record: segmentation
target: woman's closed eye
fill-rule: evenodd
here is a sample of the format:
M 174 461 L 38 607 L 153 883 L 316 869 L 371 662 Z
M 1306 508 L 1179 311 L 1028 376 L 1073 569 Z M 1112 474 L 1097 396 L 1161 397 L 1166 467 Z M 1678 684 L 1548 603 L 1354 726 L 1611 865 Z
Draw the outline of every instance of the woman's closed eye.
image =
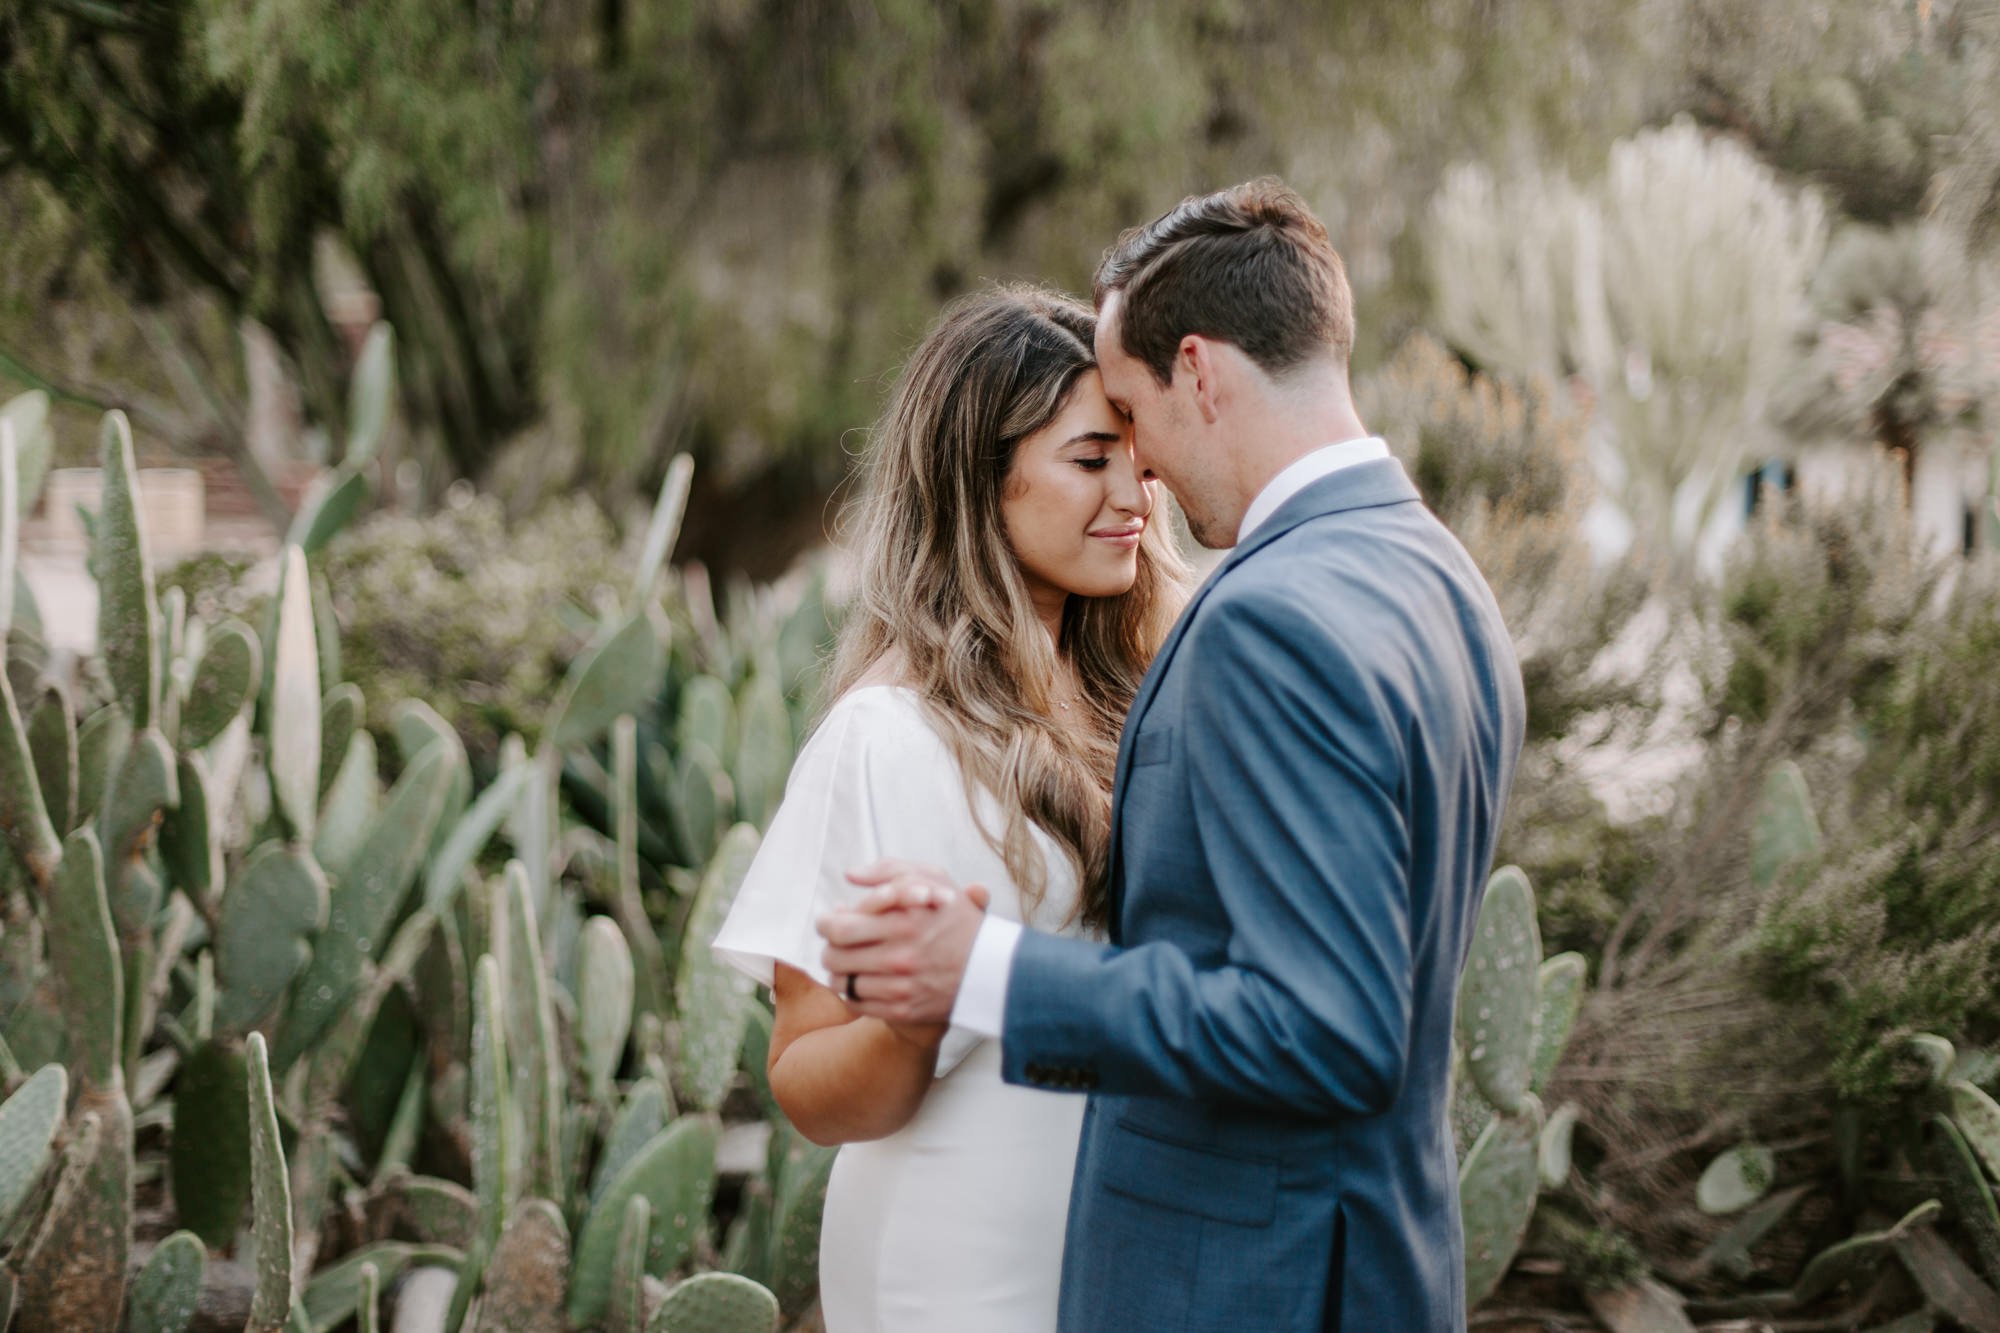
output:
M 1109 459 L 1101 456 L 1093 458 L 1080 458 L 1073 461 L 1081 468 L 1087 471 L 1094 472 L 1101 471 L 1108 465 Z

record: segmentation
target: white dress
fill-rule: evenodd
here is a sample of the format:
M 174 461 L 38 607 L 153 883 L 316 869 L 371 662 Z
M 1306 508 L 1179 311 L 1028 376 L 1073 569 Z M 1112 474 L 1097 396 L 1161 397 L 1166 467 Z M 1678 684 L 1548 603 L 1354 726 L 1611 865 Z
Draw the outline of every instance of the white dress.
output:
M 821 1297 L 828 1333 L 1045 1333 L 1055 1328 L 1066 1214 L 1085 1098 L 1007 1085 L 1001 1080 L 999 1042 L 953 1028 L 940 1051 L 937 1078 L 912 1122 L 888 1138 L 841 1147 L 831 1176 L 821 1236 Z M 955 760 L 907 688 L 875 685 L 851 691 L 836 702 L 797 759 L 787 790 L 714 948 L 718 955 L 768 985 L 777 959 L 827 984 L 816 917 L 861 895 L 843 873 L 888 855 L 938 865 L 960 883 L 978 883 L 992 890 L 991 912 L 1021 921 L 1021 897 L 977 823 Z M 1026 922 L 1045 931 L 1062 929 L 1076 897 L 1075 876 L 1052 842 L 1035 830 L 1048 867 L 1049 888 Z

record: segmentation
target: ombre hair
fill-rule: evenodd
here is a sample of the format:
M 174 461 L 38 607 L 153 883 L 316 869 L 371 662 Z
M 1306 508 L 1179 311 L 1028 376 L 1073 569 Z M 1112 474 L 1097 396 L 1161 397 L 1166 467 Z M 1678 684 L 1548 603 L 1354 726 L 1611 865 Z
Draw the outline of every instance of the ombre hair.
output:
M 859 494 L 850 513 L 860 584 L 841 631 L 829 684 L 838 698 L 886 660 L 911 689 L 959 762 L 976 811 L 980 789 L 995 797 L 1003 826 L 985 831 L 1027 905 L 1038 901 L 1047 888 L 1046 868 L 1030 829 L 1038 826 L 1061 848 L 1078 875 L 1080 919 L 1095 928 L 1107 925 L 1111 790 L 1121 730 L 1138 685 L 1186 597 L 1187 571 L 1160 512 L 1147 526 L 1138 551 L 1136 582 L 1120 596 L 1068 599 L 1057 645 L 1045 633 L 1006 535 L 1002 511 L 1016 446 L 1062 412 L 1081 377 L 1095 366 L 1091 309 L 1054 291 L 1003 286 L 962 299 L 948 308 L 909 360 L 871 437 Z M 1069 729 L 1052 720 L 1060 655 L 1072 661 L 1082 688 L 1076 706 L 1086 725 Z

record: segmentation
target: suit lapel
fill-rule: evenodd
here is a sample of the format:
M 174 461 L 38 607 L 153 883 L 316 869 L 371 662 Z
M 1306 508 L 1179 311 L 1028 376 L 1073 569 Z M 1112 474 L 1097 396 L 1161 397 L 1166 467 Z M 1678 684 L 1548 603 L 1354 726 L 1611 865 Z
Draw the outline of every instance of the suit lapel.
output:
M 1352 465 L 1313 482 L 1286 501 L 1245 542 L 1239 543 L 1198 588 L 1171 629 L 1137 691 L 1122 733 L 1114 779 L 1109 877 L 1112 940 L 1117 944 L 1123 896 L 1121 842 L 1122 815 L 1135 738 L 1201 602 L 1229 571 L 1304 521 L 1340 512 L 1417 500 L 1421 497 L 1399 461 L 1393 457 Z

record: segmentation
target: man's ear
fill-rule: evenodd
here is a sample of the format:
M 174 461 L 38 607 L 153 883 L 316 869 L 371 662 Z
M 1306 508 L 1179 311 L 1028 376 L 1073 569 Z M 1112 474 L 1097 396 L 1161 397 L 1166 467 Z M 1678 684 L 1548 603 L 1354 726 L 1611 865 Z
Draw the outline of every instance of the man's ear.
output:
M 1215 346 L 1206 338 L 1191 334 L 1183 338 L 1177 350 L 1176 373 L 1188 373 L 1196 408 L 1207 425 L 1215 424 L 1219 416 L 1220 385 L 1218 376 L 1220 368 Z

